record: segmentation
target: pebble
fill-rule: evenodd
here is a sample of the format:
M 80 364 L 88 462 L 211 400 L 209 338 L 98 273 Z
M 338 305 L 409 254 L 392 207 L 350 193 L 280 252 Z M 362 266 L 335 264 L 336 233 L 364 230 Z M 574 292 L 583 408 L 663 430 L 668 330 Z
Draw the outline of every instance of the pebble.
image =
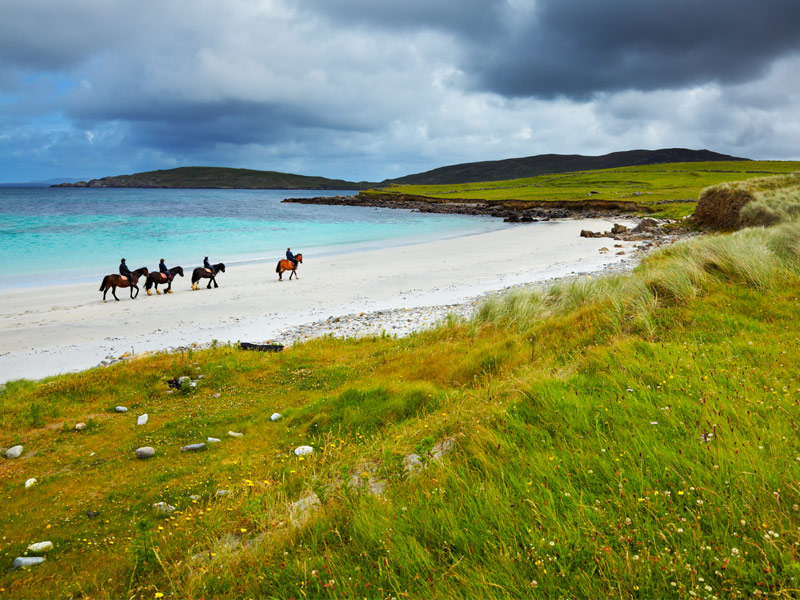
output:
M 219 489 L 221 490 L 217 490 L 215 494 L 215 497 L 220 498 L 226 496 L 229 492 L 230 491 L 223 489 Z
M 155 454 L 155 449 L 152 447 L 141 447 L 135 451 L 137 458 L 142 459 L 152 458 Z
M 32 566 L 40 564 L 45 561 L 45 557 L 16 557 L 13 563 L 13 568 L 17 568 L 26 567 Z
M 125 407 L 123 406 L 117 406 L 116 405 L 115 410 L 117 413 L 125 413 L 129 410 Z
M 23 445 L 17 445 L 8 449 L 5 453 L 6 458 L 12 459 L 16 459 L 22 454 L 23 450 Z
M 138 417 L 137 421 L 137 425 L 145 425 L 148 421 L 148 414 L 143 414 Z
M 201 497 L 200 495 L 192 494 L 194 495 L 190 495 L 189 498 L 194 501 L 198 501 L 202 498 Z
M 53 547 L 53 543 L 50 541 L 45 541 L 43 542 L 35 543 L 28 546 L 27 551 L 38 554 L 43 553 L 50 551 Z
M 205 443 L 197 443 L 184 446 L 182 449 L 183 452 L 196 452 L 205 450 L 207 446 Z
M 77 431 L 82 431 L 86 429 L 86 424 L 82 422 L 80 422 L 76 424 L 74 428 Z
M 242 438 L 243 436 L 243 434 L 238 432 L 228 431 L 227 434 L 230 437 L 238 438 Z
M 313 451 L 313 447 L 309 446 L 298 446 L 294 451 L 294 453 L 298 456 L 302 456 L 309 455 L 314 452 Z
M 221 441 L 220 439 L 212 437 L 208 437 L 207 440 L 207 442 L 212 443 L 220 443 Z
M 279 413 L 276 412 L 271 415 L 270 420 L 274 422 L 275 421 L 277 421 L 283 416 Z
M 182 376 L 178 378 L 178 382 L 181 384 L 186 381 L 188 381 L 192 379 L 188 376 Z
M 153 505 L 157 513 L 165 513 L 169 514 L 175 511 L 175 507 L 165 502 L 158 502 Z
M 37 483 L 37 479 L 35 478 L 31 478 L 27 480 L 26 480 L 24 485 L 26 489 L 31 487 Z
M 221 393 L 218 392 L 213 395 L 214 398 L 219 398 L 221 397 Z

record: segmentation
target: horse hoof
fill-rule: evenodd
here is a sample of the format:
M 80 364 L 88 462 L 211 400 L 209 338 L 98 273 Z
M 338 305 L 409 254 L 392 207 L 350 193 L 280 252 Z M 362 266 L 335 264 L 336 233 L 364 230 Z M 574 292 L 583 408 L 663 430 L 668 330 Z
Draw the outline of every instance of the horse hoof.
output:
M 171 290 L 166 291 L 168 292 L 164 292 L 167 293 L 171 294 L 174 292 Z
M 147 290 L 147 295 L 150 296 L 152 295 L 152 292 L 149 290 Z
M 156 294 L 159 295 L 162 293 L 158 290 L 156 290 Z

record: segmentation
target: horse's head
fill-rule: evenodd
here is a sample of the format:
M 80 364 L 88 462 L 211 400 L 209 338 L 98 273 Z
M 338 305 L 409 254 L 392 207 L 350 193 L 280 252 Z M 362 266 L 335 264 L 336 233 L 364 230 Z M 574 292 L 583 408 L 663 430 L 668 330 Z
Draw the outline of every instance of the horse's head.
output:
M 173 277 L 175 275 L 179 275 L 182 277 L 184 276 L 184 272 L 182 267 L 180 266 L 175 267 L 169 270 L 173 273 Z
M 149 271 L 146 267 L 142 267 L 132 272 L 137 275 L 147 276 L 149 275 Z
M 218 263 L 220 264 L 215 265 L 215 270 L 218 271 L 225 272 L 225 265 L 222 263 Z
M 295 257 L 299 263 L 302 263 L 303 261 L 303 257 L 302 253 L 298 253 L 300 254 L 296 254 Z

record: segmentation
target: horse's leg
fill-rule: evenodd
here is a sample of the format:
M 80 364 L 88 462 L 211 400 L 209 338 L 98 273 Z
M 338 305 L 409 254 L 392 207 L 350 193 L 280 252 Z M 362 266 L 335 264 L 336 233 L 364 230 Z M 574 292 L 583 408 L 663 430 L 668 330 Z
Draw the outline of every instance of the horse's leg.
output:
M 155 284 L 154 282 L 154 288 L 156 292 L 157 295 L 160 295 L 161 293 L 158 289 L 158 285 L 160 285 L 156 282 Z
M 107 286 L 104 290 L 103 301 L 106 302 L 106 295 L 109 289 Z
M 207 289 L 211 289 L 212 282 L 216 283 L 214 281 L 213 275 L 211 278 L 210 276 L 210 280 L 207 286 Z
M 219 287 L 216 281 L 215 276 L 212 276 L 212 280 L 214 284 L 214 287 L 217 288 Z
M 112 294 L 117 302 L 120 299 L 116 296 L 115 289 L 116 291 L 116 286 L 114 286 L 112 285 L 111 291 L 112 289 Z

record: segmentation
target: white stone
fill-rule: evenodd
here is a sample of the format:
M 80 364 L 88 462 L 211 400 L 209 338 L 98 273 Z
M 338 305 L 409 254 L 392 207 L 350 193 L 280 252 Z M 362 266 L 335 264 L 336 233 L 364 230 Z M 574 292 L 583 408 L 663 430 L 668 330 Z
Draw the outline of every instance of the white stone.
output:
M 13 563 L 13 568 L 27 567 L 36 565 L 40 564 L 45 561 L 45 557 L 16 557 Z
M 183 452 L 196 452 L 206 450 L 207 447 L 205 443 L 197 443 L 184 446 L 182 449 Z
M 207 442 L 212 443 L 220 443 L 221 441 L 220 439 L 212 437 L 208 437 L 207 440 Z
M 153 505 L 157 512 L 162 513 L 171 513 L 175 511 L 175 507 L 165 502 L 158 502 Z
M 8 449 L 5 453 L 6 458 L 13 459 L 18 458 L 22 454 L 23 450 L 23 445 L 17 445 Z
M 279 413 L 276 412 L 271 415 L 270 420 L 274 422 L 275 421 L 277 421 L 283 416 Z
M 37 479 L 35 478 L 31 478 L 27 480 L 26 480 L 24 485 L 26 489 L 31 487 L 37 483 Z
M 182 376 L 178 378 L 178 383 L 182 384 L 183 382 L 188 381 L 191 379 L 189 376 Z
M 229 492 L 228 490 L 221 489 L 216 491 L 215 496 L 216 497 L 218 498 L 226 496 Z
M 126 407 L 122 406 L 117 406 L 116 405 L 115 410 L 117 413 L 124 413 L 128 411 L 128 410 Z
M 82 422 L 80 422 L 76 424 L 74 429 L 77 431 L 82 431 L 86 429 L 86 424 Z
M 144 414 L 140 415 L 137 420 L 137 425 L 145 425 L 148 421 L 148 414 Z
M 50 541 L 45 541 L 43 542 L 35 543 L 28 546 L 27 551 L 38 554 L 43 553 L 50 551 L 53 547 L 53 543 Z
M 313 447 L 309 446 L 298 446 L 294 451 L 294 453 L 298 456 L 302 456 L 309 455 L 313 453 Z
M 141 447 L 135 451 L 137 458 L 143 459 L 152 458 L 155 454 L 155 449 L 151 447 Z
M 243 436 L 243 434 L 238 432 L 228 431 L 227 434 L 230 437 L 238 438 L 242 438 Z

